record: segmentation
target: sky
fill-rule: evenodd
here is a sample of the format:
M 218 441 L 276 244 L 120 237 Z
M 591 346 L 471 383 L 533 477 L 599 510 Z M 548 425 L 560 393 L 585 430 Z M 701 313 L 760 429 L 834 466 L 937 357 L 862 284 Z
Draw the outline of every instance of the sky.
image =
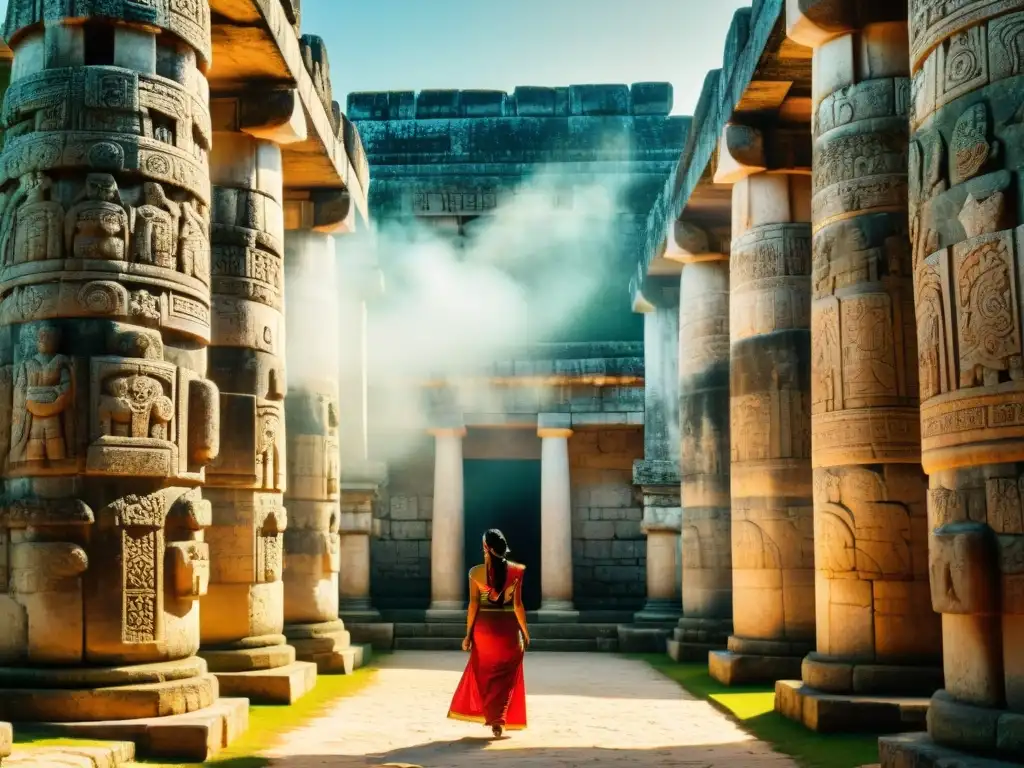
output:
M 370 90 L 417 90 L 437 88 L 512 90 L 516 85 L 556 86 L 589 83 L 630 83 L 644 81 L 670 81 L 674 87 L 674 114 L 692 114 L 707 71 L 721 67 L 726 35 L 735 10 L 750 6 L 750 0 L 302 0 L 302 32 L 321 35 L 328 44 L 335 97 L 343 104 L 347 92 Z
M 726 34 L 735 10 L 750 5 L 750 0 L 302 0 L 302 32 L 321 35 L 328 44 L 335 98 L 344 105 L 347 92 L 369 90 L 418 90 L 436 88 L 512 90 L 516 85 L 557 86 L 590 83 L 630 83 L 644 81 L 670 81 L 674 87 L 674 114 L 692 114 L 707 70 L 721 67 Z M 0 0 L 0 11 L 5 13 L 8 0 Z

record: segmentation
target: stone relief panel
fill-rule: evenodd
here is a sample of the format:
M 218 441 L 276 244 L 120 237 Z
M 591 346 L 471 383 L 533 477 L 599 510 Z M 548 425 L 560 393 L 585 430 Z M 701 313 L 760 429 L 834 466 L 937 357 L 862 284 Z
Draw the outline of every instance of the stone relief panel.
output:
M 941 640 L 937 617 L 920 604 L 927 588 L 926 483 L 920 468 L 919 373 L 911 239 L 918 231 L 907 223 L 908 164 L 927 156 L 932 163 L 942 158 L 935 148 L 909 147 L 906 122 L 911 100 L 910 80 L 897 77 L 854 82 L 822 99 L 814 115 L 813 226 L 811 338 L 811 383 L 816 641 L 816 664 L 844 660 L 895 666 L 936 664 Z
M 989 708 L 995 718 L 1002 709 L 1024 714 L 1024 662 L 1020 652 L 1024 631 L 1024 603 L 1020 600 L 1024 557 L 1024 524 L 1021 512 L 1021 462 L 1024 458 L 1024 371 L 1021 336 L 1021 203 L 1018 170 L 1024 161 L 1022 90 L 1024 86 L 1024 10 L 1018 2 L 911 2 L 914 98 L 911 122 L 910 208 L 914 242 L 914 274 L 920 350 L 922 461 L 930 477 L 929 497 L 931 605 L 943 615 L 945 693 L 936 694 L 929 730 L 935 741 L 972 752 L 983 746 L 952 727 L 967 714 L 964 705 Z M 993 737 L 984 749 L 1014 759 L 1013 748 Z

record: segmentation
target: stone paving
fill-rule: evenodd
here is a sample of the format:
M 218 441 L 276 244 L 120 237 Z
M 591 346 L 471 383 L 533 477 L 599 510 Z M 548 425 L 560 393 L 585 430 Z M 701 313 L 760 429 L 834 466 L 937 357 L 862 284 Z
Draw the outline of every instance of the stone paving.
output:
M 299 768 L 328 765 L 338 768 L 391 765 L 411 765 L 426 768 L 529 767 L 694 766 L 743 766 L 747 768 L 796 768 L 793 761 L 750 736 L 704 701 L 699 701 L 642 662 L 603 654 L 529 653 L 526 660 L 529 727 L 495 742 L 483 726 L 449 720 L 444 716 L 467 657 L 457 652 L 398 652 L 384 659 L 373 683 L 356 696 L 341 701 L 321 717 L 288 735 L 271 754 L 275 768 Z

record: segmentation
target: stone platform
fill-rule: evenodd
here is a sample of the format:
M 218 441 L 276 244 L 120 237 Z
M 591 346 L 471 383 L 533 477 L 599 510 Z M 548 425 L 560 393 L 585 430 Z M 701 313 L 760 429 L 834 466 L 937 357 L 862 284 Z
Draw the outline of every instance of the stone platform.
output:
M 187 714 L 164 717 L 129 720 L 61 723 L 41 723 L 37 725 L 56 735 L 73 738 L 126 741 L 133 743 L 135 751 L 140 757 L 173 759 L 194 762 L 202 762 L 210 759 L 248 729 L 249 701 L 243 698 L 219 698 L 213 705 Z
M 316 664 L 318 674 L 350 674 L 356 669 L 368 662 L 370 649 L 359 644 L 355 645 L 351 644 L 351 636 L 343 621 L 339 620 L 334 622 L 302 625 L 289 625 L 284 628 L 290 645 L 295 648 L 297 660 Z
M 674 661 L 707 663 L 709 653 L 726 649 L 728 638 L 732 631 L 732 624 L 730 620 L 691 618 L 684 617 L 679 620 L 673 631 L 672 637 L 667 640 L 666 647 L 668 654 Z
M 880 768 L 1020 768 L 1024 763 L 1024 749 L 1018 752 L 1022 762 L 1012 762 L 966 754 L 937 744 L 925 733 L 910 733 L 890 736 L 884 736 L 879 739 Z
M 724 685 L 737 685 L 767 683 L 774 683 L 780 679 L 799 677 L 801 668 L 801 657 L 742 654 L 726 651 L 713 651 L 708 654 L 709 675 Z
M 666 653 L 666 645 L 672 634 L 674 624 L 667 626 L 659 626 L 651 624 L 641 624 L 619 625 L 617 629 L 618 648 L 620 652 L 629 653 Z
M 218 681 L 222 695 L 247 698 L 255 704 L 292 704 L 315 687 L 317 672 L 317 664 L 306 661 L 296 661 L 296 649 L 290 645 L 279 644 L 265 647 L 200 651 Z
M 395 624 L 390 622 L 363 622 L 356 619 L 346 618 L 344 616 L 352 640 L 358 644 L 373 646 L 373 650 L 380 651 L 389 651 L 394 647 L 395 635 Z
M 821 733 L 894 733 L 925 729 L 930 698 L 875 695 L 856 695 L 829 693 L 808 687 L 800 680 L 778 680 L 775 685 L 775 710 L 787 718 L 800 723 L 809 729 Z

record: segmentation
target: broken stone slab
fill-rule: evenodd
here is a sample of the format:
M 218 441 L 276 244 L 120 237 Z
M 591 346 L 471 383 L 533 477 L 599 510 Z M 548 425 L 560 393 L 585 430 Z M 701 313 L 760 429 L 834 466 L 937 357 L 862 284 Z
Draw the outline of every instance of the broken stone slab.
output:
M 799 680 L 777 680 L 775 686 L 775 711 L 815 732 L 824 733 L 894 733 L 924 729 L 930 700 L 924 697 L 860 696 L 827 693 L 810 688 Z

